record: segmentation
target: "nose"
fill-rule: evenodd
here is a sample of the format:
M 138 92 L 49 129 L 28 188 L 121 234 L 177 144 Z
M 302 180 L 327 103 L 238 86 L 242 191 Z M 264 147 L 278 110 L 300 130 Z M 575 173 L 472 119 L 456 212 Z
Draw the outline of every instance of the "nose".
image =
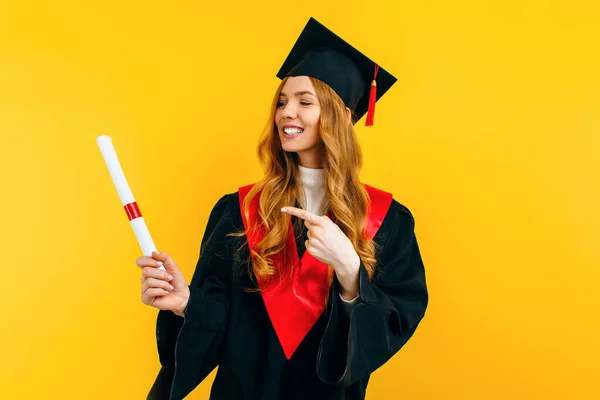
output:
M 282 114 L 283 118 L 290 119 L 292 119 L 296 117 L 297 110 L 295 105 L 293 101 L 288 101 L 283 107 Z

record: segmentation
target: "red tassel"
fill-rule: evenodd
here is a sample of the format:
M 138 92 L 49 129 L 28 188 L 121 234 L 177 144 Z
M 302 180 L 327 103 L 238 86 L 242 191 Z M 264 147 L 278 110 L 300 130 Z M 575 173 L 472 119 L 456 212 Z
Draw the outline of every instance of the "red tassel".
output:
M 376 99 L 376 79 L 379 67 L 376 63 L 375 65 L 374 78 L 371 84 L 369 99 L 367 116 L 366 121 L 366 126 L 373 126 L 374 122 L 374 118 Z

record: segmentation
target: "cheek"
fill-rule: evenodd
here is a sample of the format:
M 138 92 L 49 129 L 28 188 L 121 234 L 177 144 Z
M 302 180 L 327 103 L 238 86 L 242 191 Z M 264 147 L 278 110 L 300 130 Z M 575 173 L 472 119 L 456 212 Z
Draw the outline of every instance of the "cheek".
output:
M 280 111 L 278 110 L 276 110 L 274 116 L 274 122 L 273 120 L 274 125 L 278 126 L 278 122 L 280 119 Z
M 311 121 L 311 125 L 310 136 L 306 138 L 312 143 L 316 143 L 321 141 L 320 134 L 320 129 L 319 120 L 318 116 Z
M 320 110 L 318 111 L 316 111 L 307 116 L 310 122 L 311 127 L 314 129 L 318 129 L 320 120 Z

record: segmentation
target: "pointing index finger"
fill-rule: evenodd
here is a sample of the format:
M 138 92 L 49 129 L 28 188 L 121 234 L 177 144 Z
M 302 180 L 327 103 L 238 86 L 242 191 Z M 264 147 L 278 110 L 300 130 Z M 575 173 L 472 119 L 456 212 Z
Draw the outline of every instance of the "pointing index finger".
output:
M 283 209 L 282 207 L 282 212 L 286 212 L 289 214 L 293 215 L 306 221 L 310 223 L 311 224 L 317 224 L 321 218 L 316 215 L 310 212 L 294 207 L 284 207 Z

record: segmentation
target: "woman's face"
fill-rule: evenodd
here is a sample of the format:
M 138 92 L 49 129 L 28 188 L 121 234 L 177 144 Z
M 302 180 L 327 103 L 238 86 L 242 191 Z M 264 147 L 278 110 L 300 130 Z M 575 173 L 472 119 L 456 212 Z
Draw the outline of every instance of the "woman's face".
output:
M 284 152 L 297 152 L 300 165 L 309 168 L 322 168 L 323 146 L 319 133 L 320 105 L 313 86 L 308 76 L 288 77 L 280 93 L 275 116 L 275 122 Z

